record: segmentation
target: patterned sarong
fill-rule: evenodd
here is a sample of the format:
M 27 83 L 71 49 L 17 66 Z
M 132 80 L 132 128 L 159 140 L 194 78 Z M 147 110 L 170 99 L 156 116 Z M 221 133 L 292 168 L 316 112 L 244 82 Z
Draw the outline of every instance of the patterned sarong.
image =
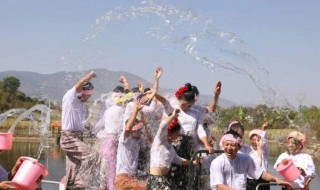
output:
M 60 145 L 66 156 L 66 175 L 68 179 L 68 186 L 81 187 L 90 187 L 92 184 L 92 179 L 94 175 L 94 171 L 96 164 L 98 158 L 96 153 L 90 146 L 83 142 L 83 135 L 81 132 L 63 131 L 61 133 Z

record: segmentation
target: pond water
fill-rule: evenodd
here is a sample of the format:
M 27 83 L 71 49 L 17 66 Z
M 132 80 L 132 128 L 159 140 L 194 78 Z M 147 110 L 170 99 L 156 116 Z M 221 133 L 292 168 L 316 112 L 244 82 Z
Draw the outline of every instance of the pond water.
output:
M 43 154 L 41 154 L 39 161 L 48 168 L 49 172 L 49 176 L 46 177 L 45 180 L 55 181 L 59 181 L 65 174 L 65 156 L 63 152 L 60 148 L 55 141 L 52 141 L 49 149 L 45 150 Z M 16 160 L 21 156 L 28 156 L 36 158 L 38 154 L 39 142 L 14 142 L 12 150 L 1 153 L 0 158 L 0 164 L 8 170 L 12 168 Z M 270 158 L 269 171 L 270 172 L 278 176 L 279 176 L 275 170 L 272 167 L 278 156 L 280 154 L 283 152 L 283 148 L 279 144 L 273 143 L 275 144 L 270 144 L 271 154 Z M 310 188 L 314 190 L 319 189 L 320 185 L 320 179 L 319 175 L 320 167 L 320 160 L 314 159 L 315 164 L 317 172 L 317 176 L 312 180 Z M 58 185 L 45 183 L 42 183 L 42 190 L 54 190 L 58 189 Z M 282 189 L 277 187 L 273 187 L 270 189 Z

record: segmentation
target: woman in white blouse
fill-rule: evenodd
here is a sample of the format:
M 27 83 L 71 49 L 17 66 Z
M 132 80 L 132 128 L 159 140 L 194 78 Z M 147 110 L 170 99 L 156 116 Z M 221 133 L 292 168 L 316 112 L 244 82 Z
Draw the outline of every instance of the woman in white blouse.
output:
M 268 161 L 270 153 L 269 147 L 267 141 L 267 135 L 265 130 L 266 128 L 270 123 L 271 122 L 265 122 L 262 127 L 261 129 L 255 129 L 251 131 L 250 131 L 248 136 L 250 140 L 251 144 L 249 152 L 243 152 L 248 155 L 253 159 L 255 166 L 256 164 L 256 168 L 261 167 L 263 171 L 267 171 L 268 163 Z M 257 180 L 249 176 L 247 176 L 247 190 L 255 190 L 257 185 L 261 183 L 265 183 L 268 182 L 260 178 Z M 261 190 L 270 190 L 270 186 L 266 186 L 264 187 L 260 187 Z
M 168 173 L 172 162 L 181 165 L 188 165 L 189 160 L 179 157 L 171 143 L 177 139 L 180 133 L 181 126 L 178 122 L 177 118 L 180 111 L 179 109 L 175 109 L 171 115 L 161 122 L 157 133 L 152 144 L 151 151 L 150 170 L 150 174 L 147 181 L 147 190 L 157 189 L 168 190 L 173 189 L 167 178 Z M 192 163 L 197 164 L 200 160 L 199 158 Z
M 194 109 L 193 106 L 196 100 L 196 94 L 193 87 L 189 82 L 185 86 L 181 87 L 177 90 L 175 94 L 176 98 L 176 104 L 170 101 L 171 109 L 176 108 L 180 109 L 178 120 L 181 127 L 180 134 L 179 138 L 173 144 L 174 147 L 178 155 L 187 159 L 190 159 L 192 154 L 196 151 L 206 149 L 209 153 L 213 153 L 213 148 L 210 144 L 208 139 L 207 134 L 203 126 L 202 113 L 198 109 Z M 187 170 L 185 167 L 181 167 L 178 165 L 173 165 L 170 172 L 169 181 L 175 185 L 173 189 L 180 190 L 184 190 L 187 185 L 188 185 Z

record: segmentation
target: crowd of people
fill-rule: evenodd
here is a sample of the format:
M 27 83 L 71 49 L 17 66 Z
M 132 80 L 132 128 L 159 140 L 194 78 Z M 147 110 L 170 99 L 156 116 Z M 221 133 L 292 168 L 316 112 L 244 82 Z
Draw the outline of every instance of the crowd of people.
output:
M 267 171 L 269 155 L 269 149 L 266 139 L 266 130 L 270 122 L 264 123 L 261 128 L 250 131 L 248 138 L 252 144 L 248 145 L 243 144 L 244 136 L 244 127 L 240 121 L 232 121 L 228 126 L 226 132 L 222 137 L 219 144 L 224 153 L 220 155 L 210 156 L 216 148 L 214 144 L 215 140 L 205 126 L 206 117 L 216 109 L 221 89 L 221 81 L 216 84 L 211 104 L 207 106 L 202 106 L 195 104 L 199 98 L 199 91 L 196 86 L 188 83 L 178 89 L 173 96 L 163 97 L 158 92 L 159 80 L 163 72 L 162 68 L 158 67 L 154 73 L 154 80 L 152 88 L 144 88 L 142 83 L 131 89 L 126 77 L 121 76 L 119 80 L 122 84 L 114 89 L 112 95 L 103 106 L 103 112 L 95 128 L 95 134 L 100 140 L 100 146 L 98 154 L 89 146 L 83 142 L 82 135 L 85 128 L 83 121 L 87 118 L 86 102 L 93 92 L 94 87 L 90 81 L 96 74 L 92 71 L 78 81 L 63 97 L 62 108 L 62 126 L 61 147 L 65 152 L 67 159 L 67 170 L 68 186 L 83 188 L 90 186 L 94 172 L 95 163 L 100 159 L 100 189 L 117 190 L 135 189 L 139 190 L 148 189 L 178 190 L 188 188 L 188 167 L 189 163 L 196 165 L 202 164 L 204 169 L 210 173 L 210 189 L 255 189 L 258 184 L 273 181 L 288 189 L 307 189 L 310 181 L 315 175 L 315 168 L 311 156 L 300 152 L 306 144 L 305 136 L 299 132 L 289 133 L 287 140 L 288 151 L 280 155 L 275 165 L 285 163 L 290 157 L 301 171 L 301 177 L 291 182 L 287 182 L 278 178 Z M 148 172 L 147 178 L 138 178 L 137 174 L 142 161 L 147 167 L 143 168 Z M 192 154 L 200 150 L 206 150 L 209 155 L 199 156 L 194 160 L 190 160 Z
M 291 158 L 301 173 L 295 181 L 288 182 L 277 177 L 268 172 L 269 149 L 267 141 L 267 129 L 271 122 L 266 122 L 262 126 L 249 132 L 248 138 L 250 145 L 244 144 L 244 127 L 240 121 L 231 121 L 217 148 L 216 139 L 206 125 L 211 113 L 216 109 L 222 86 L 220 81 L 214 86 L 211 105 L 205 106 L 196 104 L 199 98 L 199 91 L 196 86 L 187 83 L 179 88 L 173 95 L 165 97 L 158 93 L 159 80 L 163 72 L 162 68 L 155 69 L 153 85 L 151 88 L 144 88 L 143 84 L 138 84 L 137 87 L 131 88 L 126 78 L 122 76 L 118 79 L 122 85 L 115 87 L 110 97 L 101 106 L 102 111 L 93 129 L 94 133 L 99 140 L 99 147 L 98 151 L 83 141 L 83 134 L 86 128 L 86 121 L 88 114 L 87 103 L 94 91 L 94 86 L 91 80 L 96 77 L 96 73 L 92 71 L 83 77 L 70 89 L 65 94 L 62 101 L 62 128 L 60 145 L 66 156 L 66 169 L 67 189 L 89 189 L 93 182 L 96 175 L 95 169 L 99 167 L 99 189 L 112 190 L 171 190 L 190 189 L 189 185 L 190 165 L 195 171 L 199 164 L 210 176 L 209 184 L 211 189 L 225 190 L 254 190 L 259 183 L 275 182 L 285 189 L 308 189 L 310 181 L 315 177 L 315 167 L 311 156 L 301 152 L 306 144 L 306 136 L 298 131 L 291 132 L 287 138 L 287 151 L 279 156 L 274 166 L 276 169 L 279 164 L 285 164 Z M 0 189 L 10 189 L 15 186 L 9 182 L 21 163 L 18 159 L 16 166 L 8 173 L 2 169 Z M 208 153 L 192 159 L 192 154 L 200 150 L 204 150 Z M 219 155 L 213 154 L 216 148 L 225 151 Z M 148 174 L 143 177 L 137 177 L 140 170 Z M 270 187 L 262 187 L 266 190 Z

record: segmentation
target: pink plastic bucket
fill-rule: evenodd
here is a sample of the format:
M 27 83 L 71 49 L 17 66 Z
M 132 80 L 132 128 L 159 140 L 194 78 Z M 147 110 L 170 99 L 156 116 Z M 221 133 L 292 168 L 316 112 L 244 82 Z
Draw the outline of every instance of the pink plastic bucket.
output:
M 48 175 L 48 172 L 46 168 L 35 159 L 28 157 L 23 157 L 23 161 L 21 165 L 16 174 L 12 180 L 12 181 L 16 187 L 17 187 L 21 190 L 35 190 L 41 181 L 43 177 Z
M 10 150 L 12 149 L 12 145 L 13 133 L 0 133 L 0 150 Z
M 298 178 L 300 175 L 300 170 L 296 167 L 291 159 L 288 159 L 288 162 L 286 164 L 282 164 L 282 163 L 278 165 L 276 169 L 283 177 L 286 181 L 291 182 Z

